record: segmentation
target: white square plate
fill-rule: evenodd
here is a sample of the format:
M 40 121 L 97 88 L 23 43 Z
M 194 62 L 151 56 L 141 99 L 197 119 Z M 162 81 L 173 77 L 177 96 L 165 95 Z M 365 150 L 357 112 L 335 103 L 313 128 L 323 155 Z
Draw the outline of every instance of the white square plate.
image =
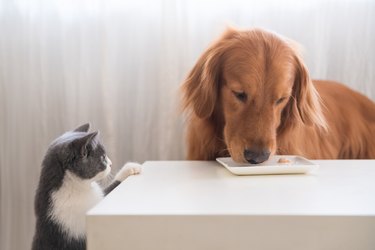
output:
M 294 155 L 274 155 L 269 158 L 271 159 L 259 164 L 241 163 L 237 163 L 233 161 L 231 157 L 217 158 L 216 160 L 225 167 L 232 173 L 236 175 L 259 175 L 282 174 L 304 174 L 317 169 L 319 166 L 311 161 L 303 157 Z M 278 162 L 280 158 L 286 159 L 290 162 L 286 163 L 280 163 Z

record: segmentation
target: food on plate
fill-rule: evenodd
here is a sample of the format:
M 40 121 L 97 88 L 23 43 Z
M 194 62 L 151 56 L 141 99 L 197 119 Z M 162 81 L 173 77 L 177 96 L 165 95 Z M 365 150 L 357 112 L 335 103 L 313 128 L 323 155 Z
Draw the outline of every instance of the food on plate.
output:
M 291 163 L 291 161 L 284 157 L 281 157 L 278 161 L 278 163 L 285 164 Z

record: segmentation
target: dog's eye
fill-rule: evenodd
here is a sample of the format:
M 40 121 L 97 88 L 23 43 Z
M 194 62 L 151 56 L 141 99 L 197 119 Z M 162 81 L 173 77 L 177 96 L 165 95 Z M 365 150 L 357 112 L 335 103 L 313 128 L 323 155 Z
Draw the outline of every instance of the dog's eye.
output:
M 247 94 L 244 92 L 238 92 L 232 91 L 236 98 L 242 102 L 245 102 L 247 99 Z
M 276 101 L 276 105 L 278 105 L 282 103 L 282 102 L 286 100 L 286 97 L 283 97 L 281 98 Z

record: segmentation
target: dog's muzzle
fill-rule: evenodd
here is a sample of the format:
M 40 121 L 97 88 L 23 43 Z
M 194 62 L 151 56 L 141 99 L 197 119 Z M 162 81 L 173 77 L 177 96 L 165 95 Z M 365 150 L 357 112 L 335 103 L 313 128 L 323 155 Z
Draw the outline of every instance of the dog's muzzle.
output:
M 246 149 L 244 151 L 244 157 L 246 160 L 247 161 L 252 164 L 258 164 L 268 160 L 271 152 L 267 149 L 260 150 L 256 150 L 250 149 L 252 150 Z

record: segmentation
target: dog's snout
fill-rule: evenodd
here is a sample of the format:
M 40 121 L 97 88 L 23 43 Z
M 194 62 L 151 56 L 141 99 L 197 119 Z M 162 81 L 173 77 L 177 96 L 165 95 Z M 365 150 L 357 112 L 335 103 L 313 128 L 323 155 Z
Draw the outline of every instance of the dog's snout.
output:
M 244 157 L 246 160 L 247 161 L 252 164 L 258 164 L 268 160 L 268 159 L 270 155 L 270 151 L 267 149 L 258 150 L 252 149 L 245 149 L 244 152 Z

